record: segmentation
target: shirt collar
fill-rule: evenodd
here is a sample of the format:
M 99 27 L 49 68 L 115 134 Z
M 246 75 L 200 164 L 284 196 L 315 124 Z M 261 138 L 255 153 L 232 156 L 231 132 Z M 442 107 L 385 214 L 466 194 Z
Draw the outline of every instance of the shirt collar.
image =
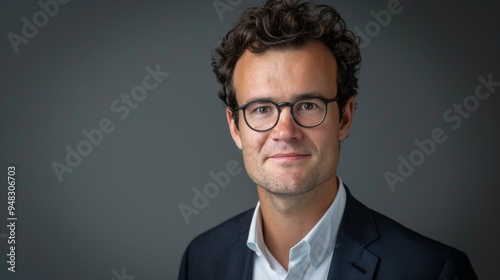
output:
M 290 250 L 291 252 L 300 244 L 305 243 L 308 250 L 308 256 L 312 266 L 317 269 L 320 265 L 334 250 L 339 228 L 346 202 L 346 193 L 345 188 L 341 179 L 338 177 L 339 186 L 337 194 L 334 200 L 322 217 L 306 236 Z M 262 231 L 262 220 L 259 201 L 255 209 L 249 231 L 247 242 L 247 246 L 259 256 L 264 256 L 269 263 L 270 254 L 265 244 Z

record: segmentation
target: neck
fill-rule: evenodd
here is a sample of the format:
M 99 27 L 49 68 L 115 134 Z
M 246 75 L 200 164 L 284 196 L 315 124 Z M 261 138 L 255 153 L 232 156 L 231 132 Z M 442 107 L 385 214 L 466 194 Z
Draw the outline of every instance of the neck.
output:
M 284 268 L 288 271 L 289 253 L 290 249 L 304 238 L 317 223 L 328 209 L 336 196 L 338 189 L 337 177 L 333 175 L 330 179 L 314 189 L 304 194 L 293 196 L 283 196 L 270 193 L 262 188 L 258 186 L 258 194 L 260 202 L 263 230 L 263 235 L 266 246 L 273 255 Z

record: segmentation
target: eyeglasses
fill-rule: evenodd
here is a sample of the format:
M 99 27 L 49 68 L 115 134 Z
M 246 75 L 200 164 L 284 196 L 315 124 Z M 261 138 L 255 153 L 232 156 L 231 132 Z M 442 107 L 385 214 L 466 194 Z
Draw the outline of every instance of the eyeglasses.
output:
M 242 110 L 246 124 L 253 130 L 259 132 L 265 132 L 275 127 L 279 120 L 281 112 L 281 107 L 285 106 L 289 106 L 292 117 L 297 124 L 303 127 L 308 128 L 316 127 L 322 123 L 326 117 L 327 113 L 327 105 L 338 100 L 338 96 L 332 99 L 328 99 L 320 97 L 303 97 L 291 102 L 285 102 L 277 103 L 266 100 L 261 100 L 253 101 L 237 107 L 235 111 Z

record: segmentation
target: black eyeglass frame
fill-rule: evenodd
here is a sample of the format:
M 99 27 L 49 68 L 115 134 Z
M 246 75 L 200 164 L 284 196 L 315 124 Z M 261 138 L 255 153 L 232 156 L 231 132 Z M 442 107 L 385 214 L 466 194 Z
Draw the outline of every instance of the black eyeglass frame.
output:
M 243 110 L 243 114 L 245 121 L 246 125 L 251 129 L 257 132 L 264 132 L 268 131 L 272 129 L 276 126 L 279 121 L 281 113 L 281 107 L 285 106 L 289 106 L 291 115 L 295 123 L 302 127 L 307 128 L 311 128 L 316 127 L 323 123 L 326 118 L 328 111 L 328 104 L 338 101 L 339 97 L 338 94 L 335 98 L 329 99 L 317 96 L 309 96 L 301 97 L 291 102 L 284 102 L 276 103 L 272 101 L 268 100 L 255 100 L 242 105 L 235 108 L 235 112 L 236 114 L 239 110 Z M 278 116 L 275 123 L 271 127 L 267 129 L 263 130 L 256 129 L 249 125 L 246 116 L 246 108 L 250 105 L 259 102 L 268 102 L 272 104 L 277 108 L 278 112 Z M 311 99 L 318 99 L 322 101 L 325 105 L 325 111 L 322 119 L 315 125 L 309 126 L 303 125 L 297 121 L 294 113 L 293 108 L 296 103 L 300 101 L 307 100 Z

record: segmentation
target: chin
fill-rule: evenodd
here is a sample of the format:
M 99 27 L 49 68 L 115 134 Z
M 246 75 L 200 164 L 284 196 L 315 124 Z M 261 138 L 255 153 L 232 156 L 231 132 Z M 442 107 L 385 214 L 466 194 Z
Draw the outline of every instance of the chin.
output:
M 291 196 L 300 195 L 308 192 L 316 188 L 309 183 L 302 181 L 295 181 L 293 182 L 289 180 L 278 180 L 273 184 L 267 184 L 263 188 L 267 191 L 273 194 L 287 196 Z

